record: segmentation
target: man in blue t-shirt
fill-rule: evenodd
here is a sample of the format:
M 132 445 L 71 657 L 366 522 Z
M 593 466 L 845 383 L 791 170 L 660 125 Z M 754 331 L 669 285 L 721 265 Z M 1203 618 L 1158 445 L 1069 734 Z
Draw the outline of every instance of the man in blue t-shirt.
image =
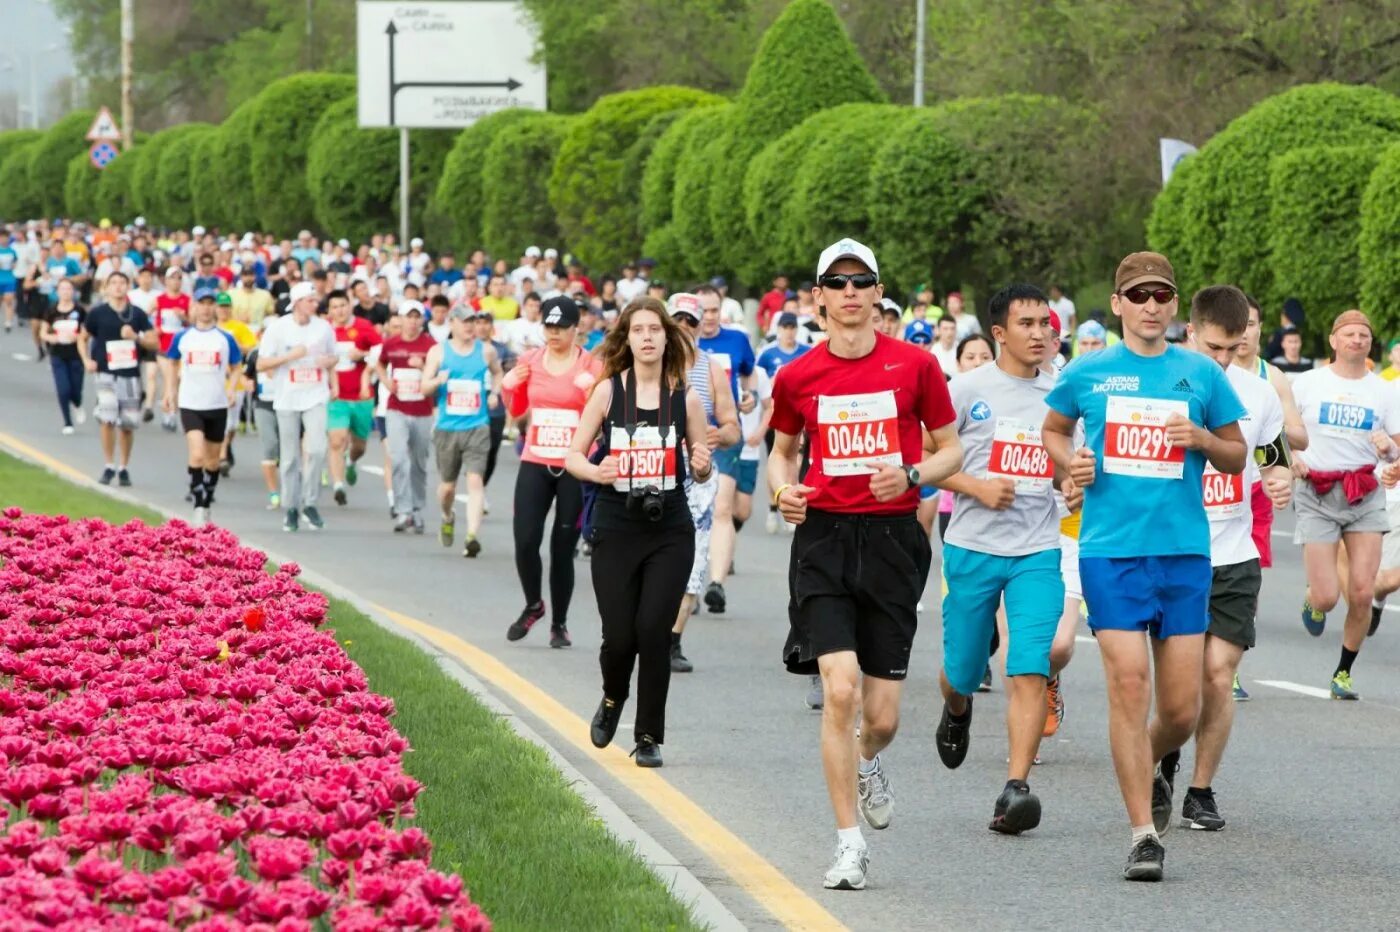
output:
M 1240 474 L 1245 467 L 1247 449 L 1237 422 L 1247 414 L 1220 367 L 1204 356 L 1166 343 L 1166 329 L 1179 307 L 1172 266 L 1162 255 L 1143 251 L 1126 256 L 1117 269 L 1111 307 L 1123 323 L 1123 343 L 1076 359 L 1063 372 L 1047 399 L 1050 410 L 1043 425 L 1043 442 L 1053 459 L 1085 493 L 1079 547 L 1083 595 L 1105 667 L 1110 714 L 1110 744 L 1133 831 L 1133 845 L 1124 874 L 1126 880 L 1161 880 L 1165 855 L 1159 836 L 1171 819 L 1172 773 L 1152 767 L 1190 740 L 1199 713 L 1202 690 L 1203 653 L 1212 578 L 1209 524 L 1204 510 L 1202 476 L 1207 461 L 1221 473 Z M 1072 437 L 1078 420 L 1083 419 L 1087 445 L 1075 450 Z M 1150 670 L 1156 669 L 1156 715 L 1149 727 L 1148 714 L 1153 705 Z
M 721 326 L 722 295 L 712 285 L 703 285 L 694 291 L 701 303 L 702 318 L 700 324 L 698 346 L 725 370 L 741 413 L 749 413 L 757 405 L 753 390 L 753 376 L 756 360 L 746 331 Z M 743 446 L 743 438 L 732 446 L 715 450 L 713 464 L 719 476 L 710 547 L 710 582 L 704 593 L 704 600 L 711 613 L 723 613 L 727 607 L 723 585 L 733 558 L 737 529 L 733 513 L 740 472 L 740 456 Z
M 802 355 L 811 349 L 810 345 L 804 345 L 797 342 L 798 322 L 797 315 L 791 312 L 784 312 L 779 317 L 777 323 L 777 339 L 775 343 L 768 346 L 758 355 L 756 364 L 766 372 L 770 379 L 775 378 L 779 369 Z

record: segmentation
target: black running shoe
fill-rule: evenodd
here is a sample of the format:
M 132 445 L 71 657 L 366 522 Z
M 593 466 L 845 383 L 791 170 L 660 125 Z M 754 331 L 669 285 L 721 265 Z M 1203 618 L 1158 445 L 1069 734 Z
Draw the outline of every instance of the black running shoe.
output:
M 590 737 L 594 746 L 600 748 L 607 747 L 612 741 L 620 721 L 622 704 L 613 702 L 605 697 L 601 700 L 591 724 Z
M 676 642 L 671 645 L 670 652 L 670 668 L 673 673 L 686 673 L 693 672 L 693 664 L 684 656 L 680 643 Z
M 1181 824 L 1184 828 L 1206 831 L 1219 831 L 1225 827 L 1225 821 L 1219 812 L 1212 791 L 1208 789 L 1201 791 L 1189 789 L 1183 801 Z
M 132 487 L 132 481 L 128 471 L 126 468 L 118 469 L 117 477 L 119 486 L 126 487 Z
M 1373 636 L 1379 628 L 1382 618 L 1384 609 L 1384 605 L 1377 605 L 1373 602 L 1371 613 L 1371 620 L 1367 637 Z
M 638 739 L 632 754 L 638 767 L 649 768 L 658 768 L 664 765 L 658 744 L 650 736 L 644 735 Z
M 1165 855 L 1165 850 L 1157 836 L 1150 835 L 1137 843 L 1132 849 L 1123 872 L 1124 879 L 1135 881 L 1155 882 L 1162 881 Z
M 338 506 L 346 506 L 348 503 L 348 494 L 343 486 L 337 485 L 333 491 L 333 498 Z
M 1152 800 L 1153 821 L 1159 835 L 1165 832 L 1170 825 L 1173 806 L 1172 801 L 1174 789 L 1174 777 L 1179 768 L 1180 751 L 1172 751 L 1163 758 L 1158 767 L 1154 777 Z
M 726 596 L 722 585 L 717 582 L 711 582 L 705 591 L 704 596 L 705 603 L 710 612 L 716 614 L 723 614 L 726 609 Z
M 144 408 L 141 415 L 143 423 L 148 423 L 154 420 L 155 415 L 153 408 Z
M 984 676 L 977 688 L 977 692 L 982 693 L 987 693 L 991 691 L 993 683 L 992 680 L 992 673 L 990 663 L 985 668 Z
M 550 635 L 550 648 L 559 649 L 571 647 L 572 643 L 566 626 L 562 625 L 552 625 Z
M 541 601 L 525 608 L 515 622 L 508 628 L 507 637 L 509 641 L 517 641 L 525 637 L 533 625 L 545 616 L 546 610 L 545 602 Z
M 953 718 L 946 703 L 935 735 L 937 749 L 941 760 L 948 769 L 957 769 L 967 756 L 972 708 L 972 697 L 967 697 L 968 707 L 966 714 L 960 721 Z
M 116 476 L 116 470 L 115 470 L 107 466 L 102 472 L 98 480 L 99 484 L 106 486 L 110 485 Z
M 989 829 L 1003 834 L 1016 835 L 1037 827 L 1041 817 L 1041 806 L 1039 800 L 1024 781 L 1010 781 L 996 801 Z
M 318 511 L 314 506 L 309 506 L 302 509 L 302 514 L 311 530 L 320 530 L 324 528 L 325 524 Z

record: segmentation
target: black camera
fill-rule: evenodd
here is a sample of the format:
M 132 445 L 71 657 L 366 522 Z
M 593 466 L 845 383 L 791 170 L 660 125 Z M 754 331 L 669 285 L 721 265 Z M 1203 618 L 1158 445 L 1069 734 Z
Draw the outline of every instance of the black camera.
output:
M 635 487 L 630 488 L 628 492 L 626 506 L 629 512 L 640 512 L 648 521 L 658 522 L 662 519 L 664 505 L 662 492 L 655 485 L 648 485 L 639 488 Z

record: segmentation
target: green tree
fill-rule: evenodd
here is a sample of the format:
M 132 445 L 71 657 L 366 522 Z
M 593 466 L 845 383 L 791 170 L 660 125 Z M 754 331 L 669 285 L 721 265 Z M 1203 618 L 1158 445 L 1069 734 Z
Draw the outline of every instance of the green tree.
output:
M 194 188 L 201 183 L 204 167 L 196 158 L 196 152 L 203 139 L 217 132 L 217 127 L 202 122 L 182 125 L 167 132 L 174 134 L 161 151 L 155 170 L 155 182 L 156 222 L 172 228 L 188 228 L 203 220 L 194 214 L 192 195 Z
M 203 225 L 229 229 L 249 230 L 259 226 L 259 214 L 252 186 L 250 142 L 256 102 L 250 100 L 237 108 L 215 131 L 202 137 L 197 147 L 197 156 L 204 169 L 192 182 L 191 197 L 195 214 Z
M 28 219 L 40 217 L 43 212 L 43 206 L 37 190 L 29 182 L 29 163 L 31 155 L 41 143 L 41 139 L 36 137 L 12 147 L 0 167 L 0 216 Z
M 752 241 L 757 245 L 752 262 L 743 270 L 746 281 L 754 285 L 761 283 L 765 272 L 770 276 L 781 271 L 801 274 L 803 278 L 812 278 L 811 244 L 803 242 L 796 232 L 798 225 L 795 215 L 800 208 L 793 194 L 797 180 L 798 168 L 807 153 L 824 132 L 826 113 L 822 112 L 808 118 L 770 143 L 750 162 L 744 181 L 745 221 Z M 847 104 L 832 109 L 832 113 L 857 108 L 882 106 L 877 104 Z M 852 190 L 862 191 L 859 201 L 864 201 L 863 188 L 853 186 Z M 864 145 L 876 149 L 867 138 Z M 826 198 L 820 206 L 832 206 Z
M 135 147 L 128 155 L 134 159 L 129 175 L 129 190 L 125 204 L 133 215 L 143 215 L 153 225 L 163 225 L 167 222 L 161 217 L 164 207 L 160 178 L 161 163 L 166 151 L 173 143 L 189 133 L 189 124 L 169 128 L 154 134 L 143 144 Z
M 431 240 L 439 248 L 451 246 L 464 255 L 482 247 L 482 213 L 484 194 L 481 178 L 481 168 L 488 148 L 495 135 L 508 126 L 529 116 L 535 111 L 518 108 L 499 111 L 482 119 L 458 133 L 446 157 L 431 206 L 428 229 Z
M 560 242 L 560 233 L 548 197 L 548 184 L 558 152 L 574 118 L 550 113 L 532 113 L 502 129 L 489 144 L 481 164 L 483 242 L 489 254 L 499 257 L 521 256 L 524 249 L 533 244 L 544 246 Z
M 1380 334 L 1394 334 L 1400 331 L 1400 303 L 1394 299 L 1400 292 L 1400 144 L 1394 144 L 1382 150 L 1365 189 L 1360 210 L 1361 222 L 1358 245 L 1361 285 L 1360 306 L 1368 315 Z
M 144 143 L 139 143 L 131 149 L 121 153 L 103 169 L 99 177 L 93 203 L 95 219 L 108 218 L 115 223 L 124 225 L 138 215 L 131 194 L 131 178 L 134 168 L 140 162 L 139 150 Z
M 65 216 L 97 220 L 96 195 L 102 171 L 93 166 L 87 152 L 81 152 L 72 157 L 67 166 L 64 190 Z
M 682 159 L 692 139 L 698 134 L 707 135 L 707 125 L 713 125 L 725 105 L 721 100 L 711 104 L 701 103 L 686 111 L 670 124 L 652 148 L 641 177 L 641 227 L 644 234 L 643 253 L 657 261 L 659 274 L 664 278 L 681 276 L 689 273 L 689 264 L 681 243 L 677 217 L 673 212 Z
M 66 181 L 68 163 L 74 155 L 88 150 L 90 144 L 84 137 L 96 114 L 91 110 L 78 110 L 70 113 L 46 130 L 30 153 L 28 180 L 43 214 L 51 217 L 60 215 L 64 209 L 64 185 Z
M 264 230 L 288 234 L 314 223 L 314 207 L 306 183 L 306 153 L 315 124 L 332 103 L 355 94 L 355 80 L 343 75 L 308 73 L 284 78 L 269 85 L 255 98 L 250 115 L 249 157 L 252 189 L 261 225 Z
M 671 224 L 656 231 L 646 251 L 661 263 L 659 272 L 665 279 L 696 278 L 711 275 L 721 265 L 718 241 L 708 223 L 708 187 L 711 146 L 729 120 L 733 105 L 708 107 L 687 116 L 675 125 L 686 130 L 675 169 Z

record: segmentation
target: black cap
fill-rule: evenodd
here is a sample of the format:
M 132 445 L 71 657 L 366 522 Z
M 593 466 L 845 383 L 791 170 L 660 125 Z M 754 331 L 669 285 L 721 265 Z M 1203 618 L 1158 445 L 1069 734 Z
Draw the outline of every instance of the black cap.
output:
M 543 325 L 557 327 L 569 327 L 577 325 L 580 315 L 579 305 L 570 297 L 562 295 L 551 298 L 541 306 Z
M 779 315 L 777 325 L 780 327 L 796 327 L 798 323 L 797 315 L 791 312 L 785 312 Z

